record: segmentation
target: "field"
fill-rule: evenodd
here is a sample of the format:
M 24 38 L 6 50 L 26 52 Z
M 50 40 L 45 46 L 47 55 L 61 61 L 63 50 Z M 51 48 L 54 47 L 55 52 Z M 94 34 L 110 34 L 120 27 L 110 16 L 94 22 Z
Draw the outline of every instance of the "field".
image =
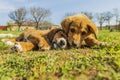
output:
M 9 47 L 11 47 L 4 44 L 5 43 L 0 42 L 0 80 L 120 80 L 120 32 L 110 32 L 106 30 L 102 30 L 101 32 L 100 30 L 98 37 L 100 41 L 104 41 L 108 43 L 107 45 L 99 47 L 98 46 L 94 46 L 90 48 L 86 48 L 76 49 L 73 48 L 69 50 L 60 50 L 42 51 L 44 52 L 38 51 L 30 51 L 26 53 L 10 53 L 9 51 Z M 1 33 L 11 33 L 11 32 L 1 31 L 0 32 Z M 13 34 L 19 34 L 19 32 L 12 32 Z

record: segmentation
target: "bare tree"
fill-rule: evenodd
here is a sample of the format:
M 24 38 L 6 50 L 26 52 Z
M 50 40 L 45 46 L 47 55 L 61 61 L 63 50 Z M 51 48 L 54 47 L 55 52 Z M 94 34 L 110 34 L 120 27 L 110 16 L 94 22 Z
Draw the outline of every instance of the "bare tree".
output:
M 20 30 L 20 28 L 22 25 L 26 20 L 26 14 L 27 12 L 25 8 L 20 8 L 16 9 L 16 10 L 9 13 L 8 15 L 14 22 L 15 20 L 15 22 L 18 26 L 18 30 Z
M 100 26 L 100 30 L 102 30 L 102 26 L 105 21 L 105 13 L 96 13 L 95 16 L 96 16 L 96 20 L 97 20 Z
M 34 23 L 35 21 L 36 27 L 34 28 L 39 29 L 39 25 L 41 21 L 42 22 L 46 17 L 50 16 L 51 13 L 50 10 L 48 10 L 44 8 L 38 7 L 39 8 L 33 7 L 30 9 L 31 14 L 33 18 Z
M 117 26 L 119 22 L 119 15 L 120 17 L 118 9 L 116 8 L 113 9 L 113 14 L 115 18 L 116 24 L 116 31 L 118 28 L 118 26 Z
M 105 20 L 108 24 L 109 29 L 110 27 L 110 22 L 113 17 L 113 14 L 112 13 L 108 11 L 107 13 L 106 11 L 104 18 L 105 16 Z

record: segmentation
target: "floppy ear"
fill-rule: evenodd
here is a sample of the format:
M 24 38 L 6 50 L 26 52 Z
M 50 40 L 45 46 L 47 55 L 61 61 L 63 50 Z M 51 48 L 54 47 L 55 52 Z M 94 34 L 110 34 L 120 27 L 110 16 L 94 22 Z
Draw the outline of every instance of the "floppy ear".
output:
M 24 33 L 21 34 L 17 37 L 14 39 L 17 41 L 23 41 L 24 37 Z
M 47 38 L 48 38 L 51 43 L 52 41 L 54 37 L 54 36 L 58 30 L 59 29 L 53 29 L 47 34 Z
M 89 22 L 87 25 L 88 29 L 89 32 L 94 34 L 95 38 L 97 39 L 98 32 L 98 28 L 97 27 L 93 22 Z
M 62 29 L 66 32 L 64 33 L 68 33 L 70 25 L 71 25 L 73 21 L 72 20 L 69 16 L 68 18 L 64 19 L 61 23 Z

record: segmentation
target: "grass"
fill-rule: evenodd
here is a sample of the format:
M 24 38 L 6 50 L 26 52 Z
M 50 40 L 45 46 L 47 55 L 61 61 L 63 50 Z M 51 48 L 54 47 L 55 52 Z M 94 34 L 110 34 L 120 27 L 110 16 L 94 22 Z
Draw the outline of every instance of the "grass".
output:
M 90 48 L 75 49 L 73 48 L 69 50 L 60 50 L 42 51 L 44 52 L 38 51 L 31 51 L 24 53 L 11 53 L 7 52 L 9 47 L 10 46 L 5 45 L 4 43 L 0 42 L 0 80 L 119 80 L 120 78 L 120 37 L 120 32 L 111 32 L 104 30 L 102 32 L 101 30 L 98 36 L 99 40 L 102 41 L 108 42 L 108 45 L 99 47 L 98 46 L 94 46 Z M 3 33 L 10 33 L 8 32 L 0 32 Z M 16 34 L 16 32 L 11 32 L 15 34 Z M 17 32 L 18 35 L 20 33 L 18 32 Z

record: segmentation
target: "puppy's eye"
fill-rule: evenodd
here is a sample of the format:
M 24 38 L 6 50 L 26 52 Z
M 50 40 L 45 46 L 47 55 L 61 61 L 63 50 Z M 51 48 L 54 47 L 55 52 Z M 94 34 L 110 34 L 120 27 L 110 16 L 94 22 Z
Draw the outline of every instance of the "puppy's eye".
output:
M 86 33 L 84 30 L 81 34 L 81 35 L 85 35 Z
M 63 33 L 62 35 L 61 33 L 60 36 L 64 37 Z
M 75 31 L 75 29 L 70 29 L 70 30 L 73 34 Z

